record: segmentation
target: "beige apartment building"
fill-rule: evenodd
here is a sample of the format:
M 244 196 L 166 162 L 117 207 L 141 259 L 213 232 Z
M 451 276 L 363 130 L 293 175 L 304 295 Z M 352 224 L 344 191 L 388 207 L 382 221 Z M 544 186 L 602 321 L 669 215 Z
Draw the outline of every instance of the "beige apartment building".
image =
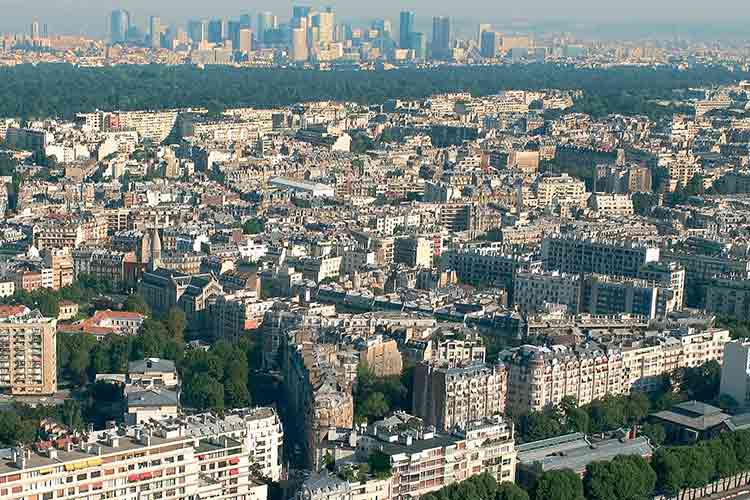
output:
M 250 410 L 238 410 L 223 417 L 206 414 L 169 419 L 138 426 L 113 428 L 78 436 L 76 441 L 69 436 L 40 443 L 34 450 L 18 447 L 0 451 L 0 497 L 4 500 L 55 500 L 60 499 L 93 500 L 116 498 L 120 500 L 187 500 L 199 498 L 213 498 L 217 500 L 265 500 L 267 496 L 266 486 L 257 484 L 251 471 L 259 466 L 261 472 L 276 481 L 281 477 L 280 450 L 283 435 L 278 417 L 270 407 Z
M 448 431 L 458 428 L 463 429 L 471 422 L 503 413 L 505 409 L 505 397 L 507 385 L 507 371 L 504 365 L 489 365 L 482 363 L 474 363 L 463 366 L 441 366 L 430 363 L 421 363 L 415 367 L 413 405 L 414 413 L 430 425 L 434 426 L 440 431 Z
M 57 389 L 56 334 L 57 319 L 43 317 L 38 311 L 31 311 L 23 306 L 1 306 L 0 311 L 0 389 L 7 390 L 14 395 L 50 395 L 55 393 Z
M 544 176 L 539 179 L 536 185 L 536 191 L 540 206 L 545 207 L 557 203 L 564 205 L 584 205 L 588 197 L 584 182 L 566 174 L 562 174 L 558 176 Z
M 566 395 L 575 398 L 580 406 L 608 395 L 655 391 L 661 387 L 662 377 L 678 368 L 696 367 L 713 360 L 722 363 L 725 344 L 730 341 L 729 330 L 713 328 L 705 330 L 687 329 L 663 333 L 651 332 L 644 337 L 619 339 L 615 337 L 602 337 L 595 342 L 572 348 L 564 346 L 543 347 L 533 346 L 523 346 L 517 349 L 505 360 L 508 368 L 508 393 L 507 406 L 517 411 L 539 411 L 559 403 Z

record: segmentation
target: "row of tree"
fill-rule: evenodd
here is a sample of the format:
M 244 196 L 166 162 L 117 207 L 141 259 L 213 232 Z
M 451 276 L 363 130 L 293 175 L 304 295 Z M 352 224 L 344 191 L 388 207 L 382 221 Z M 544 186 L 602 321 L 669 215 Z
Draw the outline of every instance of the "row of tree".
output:
M 577 68 L 572 65 L 533 64 L 529 65 L 470 67 L 445 67 L 434 69 L 403 69 L 383 72 L 339 71 L 322 72 L 293 69 L 243 69 L 224 67 L 211 67 L 204 70 L 189 66 L 119 66 L 103 68 L 84 68 L 61 64 L 21 65 L 0 69 L 0 115 L 27 118 L 45 118 L 51 116 L 73 118 L 75 113 L 99 109 L 110 110 L 158 109 L 200 107 L 215 111 L 230 107 L 276 107 L 307 101 L 338 100 L 359 102 L 367 104 L 382 103 L 390 99 L 417 99 L 440 93 L 464 91 L 477 95 L 487 95 L 510 89 L 583 89 L 588 99 L 582 103 L 580 109 L 598 115 L 612 112 L 627 114 L 651 113 L 655 109 L 651 99 L 672 99 L 672 90 L 702 86 L 727 84 L 750 76 L 717 66 L 698 67 L 682 70 L 667 67 L 611 68 Z
M 95 298 L 106 293 L 112 293 L 120 291 L 120 287 L 110 281 L 102 280 L 90 275 L 80 275 L 72 284 L 58 290 L 48 289 L 39 289 L 29 292 L 18 288 L 13 295 L 0 299 L 1 304 L 24 305 L 33 309 L 39 309 L 42 314 L 48 317 L 57 317 L 59 313 L 59 304 L 61 300 L 71 301 L 85 307 Z
M 462 482 L 452 484 L 432 493 L 429 493 L 420 497 L 423 500 L 529 500 L 528 493 L 513 483 L 506 482 L 498 483 L 494 477 L 486 472 L 481 474 L 471 477 Z
M 690 493 L 691 498 L 697 498 L 746 485 L 750 476 L 750 430 L 725 433 L 716 438 L 685 447 L 663 447 L 658 449 L 650 462 L 638 455 L 618 456 L 609 461 L 596 461 L 587 465 L 583 479 L 573 470 L 559 470 L 543 472 L 534 481 L 530 488 L 530 494 L 514 485 L 504 483 L 499 486 L 491 475 L 484 473 L 457 484 L 453 484 L 423 497 L 428 500 L 459 500 L 482 499 L 513 500 L 572 500 L 640 500 L 649 498 L 655 493 L 683 499 Z

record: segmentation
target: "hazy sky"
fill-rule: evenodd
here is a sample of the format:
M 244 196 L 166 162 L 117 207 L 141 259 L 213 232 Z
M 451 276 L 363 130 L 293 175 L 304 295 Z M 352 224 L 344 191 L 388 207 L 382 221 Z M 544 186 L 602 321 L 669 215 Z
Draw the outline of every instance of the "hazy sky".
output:
M 28 30 L 27 26 L 35 19 L 48 24 L 52 33 L 85 33 L 103 35 L 106 29 L 106 15 L 114 8 L 123 8 L 132 12 L 138 25 L 144 25 L 148 15 L 160 15 L 166 23 L 182 23 L 189 17 L 227 17 L 271 9 L 282 21 L 288 18 L 293 4 L 311 5 L 320 8 L 332 4 L 340 19 L 391 18 L 396 29 L 399 10 L 407 9 L 416 11 L 418 17 L 428 21 L 432 15 L 447 15 L 464 20 L 504 22 L 515 20 L 541 21 L 555 19 L 625 23 L 644 20 L 677 24 L 687 22 L 713 24 L 727 20 L 735 22 L 750 21 L 750 0 L 533 0 L 529 1 L 471 0 L 382 0 L 374 1 L 352 0 L 333 0 L 326 2 L 271 0 L 15 0 L 0 0 L 0 32 Z

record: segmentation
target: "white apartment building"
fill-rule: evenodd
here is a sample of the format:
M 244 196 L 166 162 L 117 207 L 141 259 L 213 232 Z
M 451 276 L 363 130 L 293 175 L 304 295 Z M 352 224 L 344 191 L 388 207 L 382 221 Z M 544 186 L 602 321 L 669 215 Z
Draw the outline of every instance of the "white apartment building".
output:
M 585 183 L 581 180 L 571 177 L 567 174 L 562 174 L 558 176 L 543 176 L 537 181 L 536 188 L 538 198 L 540 206 L 549 206 L 557 203 L 561 205 L 585 205 L 589 195 L 586 191 Z
M 224 500 L 265 500 L 267 496 L 266 486 L 255 482 L 252 470 L 259 465 L 263 474 L 276 481 L 281 477 L 280 448 L 283 435 L 280 422 L 274 410 L 266 407 L 249 410 L 235 410 L 222 418 L 211 414 L 178 417 L 136 426 L 113 428 L 80 436 L 78 441 L 61 440 L 67 444 L 58 445 L 53 442 L 40 452 L 20 447 L 0 451 L 0 497 L 4 500 L 55 499 L 96 500 L 110 498 L 125 500 L 189 500 L 199 498 L 212 498 Z
M 581 273 L 594 273 L 608 275 L 634 277 L 638 276 L 641 268 L 646 264 L 659 261 L 660 252 L 658 248 L 618 242 L 588 240 L 554 235 L 545 238 L 542 243 L 542 259 L 546 269 L 576 274 Z
M 597 215 L 605 217 L 628 217 L 634 215 L 634 209 L 632 199 L 629 194 L 620 194 L 594 193 L 589 200 L 589 206 L 596 211 Z
M 720 394 L 724 394 L 733 398 L 738 404 L 740 408 L 746 409 L 750 404 L 750 341 L 744 339 L 728 342 L 725 346 L 724 359 L 722 369 L 720 388 Z

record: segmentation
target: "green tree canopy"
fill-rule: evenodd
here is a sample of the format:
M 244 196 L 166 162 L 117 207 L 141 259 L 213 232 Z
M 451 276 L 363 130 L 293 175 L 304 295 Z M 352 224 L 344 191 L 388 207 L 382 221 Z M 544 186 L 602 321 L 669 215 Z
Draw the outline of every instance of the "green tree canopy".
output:
M 533 495 L 534 500 L 584 500 L 584 495 L 583 484 L 580 477 L 572 471 L 566 470 L 543 472 L 537 479 L 534 486 Z

